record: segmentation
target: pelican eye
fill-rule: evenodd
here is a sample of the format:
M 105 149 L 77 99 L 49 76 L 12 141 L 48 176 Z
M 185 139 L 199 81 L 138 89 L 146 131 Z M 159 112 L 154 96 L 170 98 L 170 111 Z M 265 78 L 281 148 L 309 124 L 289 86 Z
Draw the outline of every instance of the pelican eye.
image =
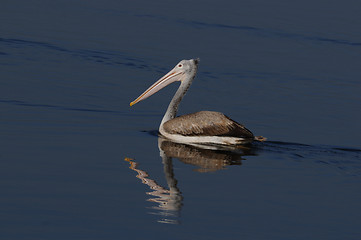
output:
M 179 64 L 178 67 L 182 67 L 182 64 Z

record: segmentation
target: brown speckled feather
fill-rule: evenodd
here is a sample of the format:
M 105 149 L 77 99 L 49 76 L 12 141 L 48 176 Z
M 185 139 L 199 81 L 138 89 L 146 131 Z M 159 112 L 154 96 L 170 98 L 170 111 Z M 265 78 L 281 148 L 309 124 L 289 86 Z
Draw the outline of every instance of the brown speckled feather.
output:
M 165 131 L 171 134 L 179 134 L 185 136 L 224 136 L 244 138 L 254 138 L 252 132 L 247 129 L 242 125 L 234 121 L 223 114 L 218 112 L 206 111 L 198 112 L 177 117 L 164 123 L 163 127 Z

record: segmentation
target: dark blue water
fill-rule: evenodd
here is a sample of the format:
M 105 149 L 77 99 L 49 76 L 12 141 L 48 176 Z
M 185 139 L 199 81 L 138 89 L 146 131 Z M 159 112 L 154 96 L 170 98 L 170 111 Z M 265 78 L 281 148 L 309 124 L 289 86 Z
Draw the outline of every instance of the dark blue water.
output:
M 107 1 L 5 1 L 0 8 L 0 233 L 1 239 L 284 239 L 360 239 L 361 197 L 361 111 L 361 63 L 360 3 L 356 1 L 331 2 L 313 1 L 290 2 L 261 0 L 254 2 L 222 1 L 218 3 L 202 2 L 137 1 L 129 2 Z M 196 57 L 201 59 L 197 76 L 180 107 L 180 114 L 204 110 L 220 111 L 243 123 L 257 135 L 264 135 L 269 141 L 235 151 L 203 149 L 157 139 L 156 131 L 177 84 L 168 87 L 145 101 L 130 108 L 129 103 L 181 60 Z

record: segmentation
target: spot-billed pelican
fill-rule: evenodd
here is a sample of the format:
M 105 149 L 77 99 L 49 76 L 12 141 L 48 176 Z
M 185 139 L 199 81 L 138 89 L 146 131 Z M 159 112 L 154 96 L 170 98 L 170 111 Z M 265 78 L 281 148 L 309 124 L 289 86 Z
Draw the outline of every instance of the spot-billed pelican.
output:
M 190 86 L 196 75 L 199 59 L 181 60 L 170 72 L 169 72 L 152 85 L 129 105 L 131 106 L 147 98 L 168 85 L 176 81 L 181 81 L 180 85 L 169 105 L 167 110 L 161 122 L 159 129 L 160 134 L 166 138 L 178 142 L 192 144 L 209 144 L 232 145 L 236 145 L 249 143 L 254 140 L 263 141 L 264 137 L 255 137 L 251 131 L 223 114 L 218 112 L 208 111 L 202 111 L 177 117 L 176 116 L 179 104 Z

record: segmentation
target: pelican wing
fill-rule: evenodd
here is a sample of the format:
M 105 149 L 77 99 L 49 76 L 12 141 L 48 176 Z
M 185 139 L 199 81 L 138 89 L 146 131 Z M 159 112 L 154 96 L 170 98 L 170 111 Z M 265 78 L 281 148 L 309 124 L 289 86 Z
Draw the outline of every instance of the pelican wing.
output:
M 185 136 L 224 136 L 244 138 L 254 138 L 254 136 L 251 131 L 250 131 L 242 125 L 234 121 L 223 114 L 218 112 L 206 111 L 203 111 L 194 113 L 181 116 L 168 121 L 164 123 L 163 127 L 165 131 L 171 134 L 179 134 Z

